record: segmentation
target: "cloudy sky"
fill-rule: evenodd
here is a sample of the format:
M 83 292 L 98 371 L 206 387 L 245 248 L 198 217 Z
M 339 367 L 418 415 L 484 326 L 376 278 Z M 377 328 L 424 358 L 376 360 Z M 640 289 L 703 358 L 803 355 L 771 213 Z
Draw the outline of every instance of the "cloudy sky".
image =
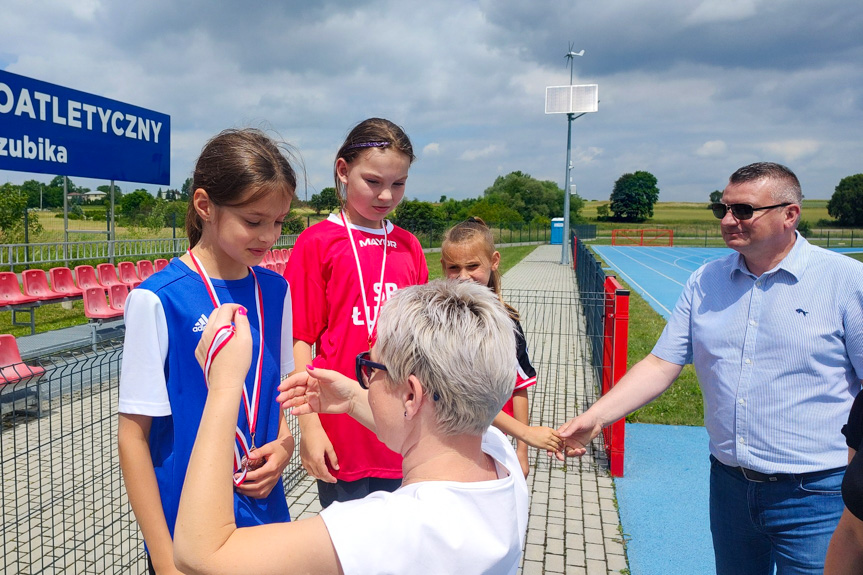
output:
M 575 84 L 599 84 L 600 109 L 573 122 L 573 181 L 580 196 L 607 200 L 615 180 L 627 171 L 648 170 L 658 178 L 661 201 L 704 201 L 738 167 L 761 159 L 785 163 L 799 175 L 807 198 L 829 198 L 841 178 L 863 171 L 863 9 L 845 0 L 678 0 L 668 3 L 644 0 L 429 0 L 273 1 L 137 0 L 0 0 L 0 69 L 171 115 L 171 187 L 181 187 L 205 141 L 223 128 L 251 126 L 269 128 L 299 148 L 308 174 L 308 195 L 332 184 L 332 157 L 352 125 L 368 116 L 385 116 L 406 128 L 419 158 L 411 170 L 406 196 L 424 200 L 477 197 L 499 176 L 518 170 L 565 185 L 567 117 L 544 114 L 545 86 L 569 84 L 570 72 L 565 57 L 571 43 L 585 54 L 575 59 Z M 42 175 L 0 171 L 0 182 L 50 178 Z M 104 182 L 75 178 L 76 183 L 93 187 Z M 127 191 L 139 186 L 120 182 Z

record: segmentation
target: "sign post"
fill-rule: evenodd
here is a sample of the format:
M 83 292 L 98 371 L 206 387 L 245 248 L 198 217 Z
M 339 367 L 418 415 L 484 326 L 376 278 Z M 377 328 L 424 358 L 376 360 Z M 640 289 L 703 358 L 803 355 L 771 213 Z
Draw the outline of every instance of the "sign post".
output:
M 550 86 L 546 88 L 546 101 L 545 114 L 567 113 L 568 122 L 565 190 L 564 197 L 564 236 L 560 264 L 569 265 L 570 241 L 570 175 L 572 167 L 571 156 L 571 130 L 572 122 L 586 113 L 598 111 L 598 84 L 578 85 L 572 85 L 573 66 L 574 56 L 582 56 L 585 50 L 575 53 L 570 45 L 570 50 L 566 57 L 570 62 L 571 76 L 570 86 Z

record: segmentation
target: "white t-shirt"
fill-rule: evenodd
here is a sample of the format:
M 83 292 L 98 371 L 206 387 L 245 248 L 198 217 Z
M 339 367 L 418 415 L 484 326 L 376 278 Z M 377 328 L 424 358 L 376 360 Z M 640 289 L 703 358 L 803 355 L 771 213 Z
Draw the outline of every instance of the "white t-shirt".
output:
M 519 566 L 527 525 L 528 509 L 527 486 L 514 450 L 502 433 L 493 427 L 483 435 L 482 450 L 495 459 L 499 479 L 472 483 L 441 481 L 420 482 L 400 488 L 393 493 L 375 492 L 360 500 L 333 504 L 321 513 L 345 574 L 469 574 L 474 573 L 515 574 Z

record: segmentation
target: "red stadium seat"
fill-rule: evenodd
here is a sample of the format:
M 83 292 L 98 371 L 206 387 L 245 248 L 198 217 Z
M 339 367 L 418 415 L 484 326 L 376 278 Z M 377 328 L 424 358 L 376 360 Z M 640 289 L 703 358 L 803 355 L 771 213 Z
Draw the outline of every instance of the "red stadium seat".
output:
M 163 258 L 159 258 L 159 259 L 154 260 L 154 264 L 155 270 L 156 272 L 160 271 L 166 267 L 169 263 L 169 260 Z
M 125 285 L 117 276 L 117 270 L 112 263 L 100 263 L 96 267 L 100 284 L 105 288 L 109 288 L 114 285 Z
M 142 280 L 138 278 L 136 271 L 136 265 L 132 262 L 120 262 L 117 267 L 117 274 L 120 281 L 131 289 L 135 288 L 142 283 Z
M 45 372 L 44 368 L 25 364 L 21 358 L 15 337 L 9 334 L 2 334 L 0 337 L 0 388 L 4 384 L 17 382 L 23 379 L 39 376 Z
M 274 271 L 280 275 L 284 275 L 285 268 L 285 264 L 281 262 L 276 262 L 274 265 Z
M 100 286 L 86 289 L 83 294 L 84 308 L 85 316 L 90 319 L 99 320 L 115 318 L 123 315 L 123 311 L 115 309 L 109 306 L 106 297 L 106 289 Z M 118 287 L 126 288 L 122 284 Z
M 129 293 L 129 288 L 124 285 L 114 285 L 109 289 L 108 294 L 109 307 L 122 313 L 124 310 L 124 305 Z
M 0 306 L 15 305 L 31 303 L 38 301 L 38 297 L 28 296 L 23 294 L 16 274 L 12 272 L 0 272 Z
M 51 283 L 52 289 L 58 293 L 62 293 L 67 296 L 81 296 L 83 291 L 75 285 L 72 271 L 66 267 L 56 267 L 49 270 L 49 275 Z
M 292 250 L 292 248 L 282 248 L 283 262 L 287 264 L 288 261 L 290 257 Z
M 281 249 L 276 248 L 269 251 L 272 256 L 272 260 L 274 264 L 284 263 L 284 258 Z
M 89 265 L 80 265 L 75 267 L 75 275 L 77 287 L 83 292 L 88 289 L 102 287 L 97 278 L 95 268 Z
M 155 269 L 152 262 L 149 260 L 141 260 L 137 262 L 137 274 L 142 282 L 155 273 Z
M 35 398 L 36 417 L 42 417 L 41 405 L 40 386 L 37 382 L 45 372 L 45 369 L 37 365 L 29 365 L 23 362 L 14 336 L 3 333 L 0 337 L 0 395 L 0 413 L 20 410 L 27 411 L 30 406 L 29 398 Z M 15 385 L 22 381 L 24 385 Z
M 31 269 L 22 272 L 22 281 L 23 291 L 25 295 L 35 297 L 42 301 L 46 300 L 59 299 L 67 297 L 64 293 L 58 292 L 49 288 L 48 277 L 44 270 L 38 269 Z

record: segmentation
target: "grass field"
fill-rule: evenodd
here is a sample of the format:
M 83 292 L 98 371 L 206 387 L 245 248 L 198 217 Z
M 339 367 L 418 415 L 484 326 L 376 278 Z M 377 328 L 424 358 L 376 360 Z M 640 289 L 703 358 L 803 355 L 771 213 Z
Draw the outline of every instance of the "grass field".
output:
M 654 217 L 637 226 L 649 226 L 655 223 L 667 226 L 675 226 L 679 224 L 708 224 L 715 225 L 719 222 L 708 208 L 709 202 L 705 199 L 704 203 L 690 202 L 659 202 L 654 205 Z M 821 219 L 831 219 L 827 211 L 827 200 L 803 200 L 802 219 L 808 221 L 813 224 Z M 584 205 L 581 215 L 591 223 L 596 223 L 597 209 L 603 205 L 609 205 L 610 201 L 587 201 Z M 603 227 L 606 223 L 599 222 Z M 608 225 L 620 225 L 608 223 Z

